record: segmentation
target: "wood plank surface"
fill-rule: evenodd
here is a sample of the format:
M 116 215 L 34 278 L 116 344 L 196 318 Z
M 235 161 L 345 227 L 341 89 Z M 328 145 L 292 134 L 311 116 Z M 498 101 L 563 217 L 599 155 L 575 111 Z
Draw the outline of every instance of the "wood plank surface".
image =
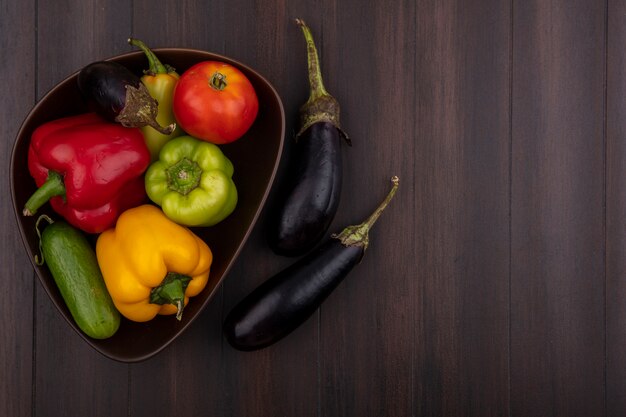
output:
M 220 372 L 222 366 L 221 319 L 222 293 L 220 289 L 215 300 L 183 336 L 166 349 L 154 360 L 149 360 L 130 367 L 129 415 L 200 415 L 207 410 L 214 410 L 217 416 L 222 405 L 223 385 Z M 132 5 L 132 34 L 152 48 L 163 47 L 187 47 L 224 54 L 224 5 L 214 4 L 192 1 L 168 2 L 159 7 L 154 7 L 154 2 L 135 0 Z M 188 389 L 190 380 L 197 389 Z
M 3 98 L 0 116 L 0 137 L 2 137 L 0 153 L 0 165 L 4 168 L 0 189 L 4 198 L 0 200 L 0 212 L 3 238 L 0 245 L 0 262 L 2 266 L 3 288 L 2 292 L 8 299 L 0 304 L 0 415 L 20 417 L 31 416 L 33 411 L 31 401 L 33 393 L 33 335 L 36 324 L 34 311 L 34 292 L 37 285 L 32 267 L 24 248 L 16 225 L 11 193 L 9 170 L 13 140 L 17 135 L 21 122 L 35 103 L 37 87 L 35 57 L 36 48 L 35 23 L 35 1 L 0 3 L 0 52 L 11 60 L 11 65 L 0 65 L 0 94 Z
M 225 415 L 252 415 L 267 417 L 280 415 L 309 417 L 318 416 L 318 348 L 317 319 L 308 322 L 290 337 L 269 348 L 255 352 L 237 352 L 224 341 L 224 356 L 225 370 L 223 383 L 229 388 L 224 399 L 226 404 Z M 296 6 L 286 1 L 277 1 L 270 8 L 263 2 L 236 1 L 225 11 L 225 21 L 237 22 L 240 10 L 249 9 L 256 19 L 226 28 L 225 53 L 245 62 L 252 64 L 274 85 L 281 97 L 285 110 L 287 134 L 281 169 L 284 177 L 293 147 L 293 133 L 297 128 L 297 110 L 307 97 L 306 48 L 301 32 L 293 19 L 301 17 L 316 30 L 318 21 L 315 4 L 307 5 L 303 3 Z M 294 259 L 278 257 L 268 248 L 265 233 L 268 226 L 267 209 L 241 256 L 246 261 L 238 264 L 224 285 L 223 316 L 250 291 L 288 264 L 292 263 Z M 286 399 L 285 394 L 292 392 L 293 398 Z M 276 202 L 270 198 L 267 206 L 271 206 Z
M 400 187 L 394 199 L 370 232 L 370 242 L 362 261 L 328 299 L 320 311 L 319 336 L 319 415 L 409 415 L 412 411 L 413 348 L 414 334 L 412 311 L 414 307 L 415 276 L 412 272 L 413 265 L 404 261 L 412 258 L 414 251 L 414 215 L 402 216 L 415 211 L 413 162 L 405 156 L 414 154 L 416 140 L 414 111 L 415 87 L 415 48 L 411 37 L 415 20 L 415 2 L 373 3 L 373 8 L 355 10 L 353 6 L 340 1 L 322 1 L 322 8 L 329 11 L 319 22 L 319 38 L 322 42 L 322 60 L 328 89 L 342 105 L 342 127 L 351 137 L 352 147 L 343 146 L 344 186 L 338 212 L 329 232 L 338 233 L 347 226 L 362 223 L 382 200 L 391 187 L 390 178 L 396 174 L 400 179 Z M 371 395 L 369 402 L 359 400 Z M 405 146 L 396 146 L 397 139 Z
M 131 34 L 153 47 L 188 47 L 227 55 L 257 70 L 274 85 L 282 100 L 287 120 L 283 158 L 267 204 L 235 264 L 207 308 L 183 335 L 158 355 L 141 363 L 125 364 L 107 359 L 88 346 L 63 320 L 38 281 L 20 239 L 10 198 L 2 199 L 3 239 L 0 261 L 6 298 L 0 307 L 0 416 L 299 416 L 480 416 L 626 416 L 626 293 L 625 178 L 626 92 L 626 5 L 621 1 L 396 0 L 392 2 L 317 0 L 230 1 L 166 0 L 161 2 L 108 0 L 23 1 L 0 0 L 0 48 L 7 61 L 0 70 L 0 124 L 4 140 L 0 160 L 8 172 L 13 139 L 30 108 L 55 84 L 88 63 L 133 49 L 125 41 Z M 305 44 L 294 18 L 302 18 L 310 25 L 318 47 L 325 84 L 342 106 L 341 121 L 354 146 L 343 146 L 344 180 L 340 207 L 328 234 L 364 220 L 388 191 L 391 174 L 400 176 L 400 191 L 370 234 L 370 245 L 362 262 L 304 325 L 279 343 L 257 352 L 237 352 L 222 338 L 222 321 L 233 306 L 260 283 L 296 260 L 271 253 L 265 239 L 267 223 L 288 173 L 300 106 L 308 97 Z M 10 194 L 10 176 L 0 178 L 5 195 Z
M 128 407 L 128 366 L 105 358 L 85 343 L 65 322 L 39 283 L 36 287 L 34 361 L 33 414 L 39 416 L 100 416 L 125 415 Z M 75 0 L 60 3 L 46 2 L 37 2 L 37 90 L 39 99 L 57 83 L 90 62 L 121 53 L 128 49 L 124 41 L 130 30 L 130 19 L 126 2 L 83 2 Z M 119 39 L 115 39 L 114 33 L 119 33 Z
M 497 1 L 419 2 L 417 13 L 417 101 L 418 109 L 416 147 L 413 156 L 415 171 L 414 179 L 417 222 L 413 229 L 417 245 L 414 254 L 417 263 L 414 318 L 416 325 L 415 348 L 415 413 L 426 416 L 499 416 L 508 414 L 509 340 L 509 264 L 510 92 L 511 12 L 509 4 Z
M 616 417 L 622 415 L 626 409 L 626 354 L 623 347 L 626 343 L 626 302 L 626 282 L 624 278 L 626 274 L 626 190 L 626 123 L 626 46 L 626 3 L 619 1 L 609 1 L 607 11 L 607 60 L 606 155 L 606 310 L 606 404 L 607 416 Z
M 578 416 L 605 415 L 605 271 L 604 200 L 605 6 L 593 1 L 529 1 L 515 2 L 513 28 L 513 63 L 511 233 L 511 414 L 522 416 Z

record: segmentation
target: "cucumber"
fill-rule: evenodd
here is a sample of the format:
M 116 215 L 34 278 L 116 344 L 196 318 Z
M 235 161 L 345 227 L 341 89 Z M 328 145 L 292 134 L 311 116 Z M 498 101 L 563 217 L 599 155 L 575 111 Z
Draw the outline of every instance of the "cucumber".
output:
M 37 232 L 39 233 L 39 223 L 43 218 L 49 223 L 40 235 L 40 244 L 42 257 L 41 261 L 37 260 L 39 264 L 46 263 L 57 286 L 74 320 L 78 326 L 85 334 L 94 339 L 105 339 L 114 335 L 120 326 L 120 314 L 115 307 L 103 279 L 95 253 L 84 234 L 64 221 L 52 221 L 48 216 L 42 215 L 37 222 Z

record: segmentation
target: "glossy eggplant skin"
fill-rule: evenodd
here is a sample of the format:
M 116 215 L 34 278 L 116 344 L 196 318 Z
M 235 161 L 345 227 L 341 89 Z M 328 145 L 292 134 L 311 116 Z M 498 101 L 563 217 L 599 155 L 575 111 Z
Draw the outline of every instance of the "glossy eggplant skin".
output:
M 286 336 L 309 318 L 363 257 L 365 250 L 364 246 L 346 246 L 336 239 L 330 239 L 318 248 L 263 283 L 233 308 L 225 320 L 223 330 L 225 337 L 234 348 L 244 351 L 253 351 L 269 346 Z
M 126 105 L 127 86 L 131 86 L 135 88 L 139 88 L 141 82 L 139 78 L 124 66 L 116 62 L 110 61 L 98 61 L 90 64 L 83 68 L 79 73 L 77 78 L 79 89 L 83 95 L 90 101 L 94 111 L 104 118 L 110 121 L 114 121 Z
M 257 350 L 268 346 L 283 338 L 308 319 L 348 274 L 362 259 L 369 243 L 369 231 L 394 196 L 399 186 L 399 178 L 395 176 L 391 178 L 393 186 L 386 197 L 371 215 L 362 224 L 346 226 L 339 234 L 333 234 L 329 240 L 259 286 L 231 310 L 224 323 L 223 330 L 225 337 L 234 348 L 246 351 Z
M 160 126 L 156 119 L 158 112 L 158 103 L 150 94 L 139 78 L 123 65 L 112 61 L 98 61 L 88 65 L 79 72 L 77 79 L 79 89 L 88 102 L 89 107 L 106 120 L 119 123 L 126 127 L 132 128 L 149 126 L 166 135 L 170 134 L 176 127 L 175 123 L 168 126 Z
M 342 138 L 339 131 L 331 122 L 319 122 L 312 125 L 300 135 L 296 144 L 294 166 L 290 167 L 293 174 L 289 179 L 284 202 L 276 211 L 275 226 L 271 231 L 272 235 L 269 239 L 270 246 L 276 254 L 287 256 L 299 256 L 311 250 L 324 236 L 336 214 L 340 200 L 342 184 L 342 163 L 341 146 Z

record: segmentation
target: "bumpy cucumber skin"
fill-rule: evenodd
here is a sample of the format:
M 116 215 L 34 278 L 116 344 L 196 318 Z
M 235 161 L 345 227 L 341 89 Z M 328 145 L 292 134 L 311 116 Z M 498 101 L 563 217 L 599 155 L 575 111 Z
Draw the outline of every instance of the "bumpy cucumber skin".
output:
M 94 252 L 86 238 L 82 233 L 65 222 L 58 221 L 46 226 L 41 236 L 41 245 L 44 261 L 47 265 L 73 318 L 80 329 L 88 336 L 95 339 L 105 339 L 114 335 L 120 326 L 120 315 L 115 307 L 107 290 Z

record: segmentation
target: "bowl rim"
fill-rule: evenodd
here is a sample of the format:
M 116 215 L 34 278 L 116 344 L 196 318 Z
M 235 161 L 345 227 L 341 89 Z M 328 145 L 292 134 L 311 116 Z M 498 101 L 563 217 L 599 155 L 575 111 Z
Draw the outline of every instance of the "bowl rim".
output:
M 61 312 L 57 303 L 37 270 L 40 267 L 32 256 L 28 256 L 38 281 L 55 307 L 73 330 L 96 351 L 107 358 L 124 363 L 136 363 L 144 361 L 158 354 L 175 341 L 202 313 L 228 275 L 254 228 L 265 206 L 275 180 L 282 156 L 285 139 L 286 121 L 284 107 L 280 95 L 271 82 L 257 71 L 238 60 L 221 54 L 200 49 L 171 47 L 150 48 L 155 53 L 197 54 L 206 56 L 206 60 L 216 60 L 225 62 L 254 75 L 263 82 L 277 103 L 280 117 L 280 136 L 276 155 L 265 190 L 247 228 L 236 248 L 229 263 L 214 287 L 199 307 L 198 312 L 190 319 L 180 324 L 175 332 L 163 343 L 156 348 L 142 354 L 133 356 L 126 356 L 104 351 L 96 344 L 97 340 L 90 338 L 77 328 L 71 317 Z M 30 117 L 38 111 L 50 97 L 67 84 L 74 81 L 81 67 L 52 86 L 30 109 L 24 117 L 14 138 L 9 165 L 10 191 L 16 223 L 26 253 L 30 254 L 26 233 L 20 222 L 21 208 L 17 206 L 14 172 L 17 151 L 18 139 L 24 135 Z M 143 51 L 135 50 L 103 58 L 102 61 L 115 61 L 144 56 Z

